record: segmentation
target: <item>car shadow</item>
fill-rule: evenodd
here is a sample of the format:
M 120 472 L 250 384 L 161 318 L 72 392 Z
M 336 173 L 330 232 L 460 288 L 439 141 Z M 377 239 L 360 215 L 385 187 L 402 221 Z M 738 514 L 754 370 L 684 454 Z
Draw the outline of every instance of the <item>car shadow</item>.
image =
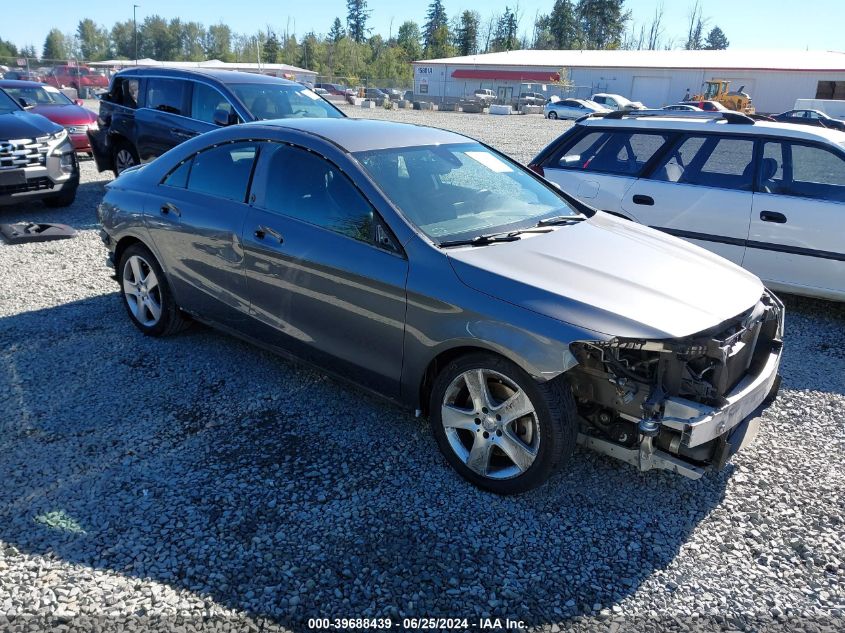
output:
M 0 539 L 18 550 L 133 578 L 154 580 L 299 630 L 308 617 L 382 616 L 517 617 L 533 624 L 556 622 L 621 602 L 657 570 L 666 569 L 695 528 L 722 500 L 731 469 L 693 481 L 662 472 L 640 473 L 631 467 L 579 449 L 564 471 L 540 489 L 517 497 L 499 497 L 474 489 L 452 472 L 438 453 L 427 423 L 348 386 L 201 326 L 169 339 L 145 338 L 131 326 L 115 293 L 0 319 L 0 507 Z
M 845 395 L 845 303 L 829 301 L 793 295 L 781 295 L 786 311 L 784 354 L 781 367 L 783 378 L 783 388 L 799 390 L 830 392 Z M 805 344 L 799 349 L 792 348 L 789 341 L 799 335 Z
M 72 205 L 62 208 L 49 208 L 40 200 L 28 200 L 0 206 L 0 224 L 11 224 L 20 222 L 66 224 L 79 231 L 86 230 L 99 229 L 100 225 L 97 220 L 97 206 L 102 199 L 105 192 L 105 185 L 112 180 L 106 179 L 80 183 L 78 188 L 76 198 Z

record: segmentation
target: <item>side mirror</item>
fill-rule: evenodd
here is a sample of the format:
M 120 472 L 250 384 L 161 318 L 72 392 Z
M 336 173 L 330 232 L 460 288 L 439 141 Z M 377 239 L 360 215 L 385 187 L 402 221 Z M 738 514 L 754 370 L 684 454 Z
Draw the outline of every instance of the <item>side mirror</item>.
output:
M 80 107 L 84 106 L 84 101 L 81 99 L 78 99 L 74 100 L 75 105 L 80 106 Z
M 26 109 L 30 109 L 30 108 L 34 107 L 34 104 L 30 103 L 26 98 L 22 97 L 21 96 L 18 100 L 21 106 Z
M 221 108 L 214 111 L 213 120 L 214 124 L 223 127 L 237 123 L 237 115 L 233 112 Z

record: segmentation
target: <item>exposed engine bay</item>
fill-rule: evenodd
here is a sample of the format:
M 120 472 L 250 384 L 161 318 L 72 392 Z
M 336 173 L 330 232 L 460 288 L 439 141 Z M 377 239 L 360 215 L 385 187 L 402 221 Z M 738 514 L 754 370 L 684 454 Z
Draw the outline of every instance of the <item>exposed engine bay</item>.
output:
M 588 341 L 572 343 L 571 350 L 579 364 L 568 375 L 579 408 L 581 443 L 633 463 L 633 455 L 626 459 L 624 449 L 638 451 L 637 462 L 642 469 L 668 466 L 649 463 L 651 455 L 656 449 L 691 465 L 691 472 L 698 476 L 709 466 L 721 467 L 727 458 L 724 435 L 745 419 L 737 419 L 738 392 L 766 377 L 771 384 L 766 394 L 760 395 L 761 387 L 757 387 L 754 394 L 760 401 L 750 411 L 774 397 L 768 391 L 777 390 L 776 377 L 761 376 L 765 372 L 775 372 L 782 344 L 783 306 L 775 296 L 767 292 L 753 308 L 707 331 L 682 339 L 652 340 L 615 339 L 600 342 Z

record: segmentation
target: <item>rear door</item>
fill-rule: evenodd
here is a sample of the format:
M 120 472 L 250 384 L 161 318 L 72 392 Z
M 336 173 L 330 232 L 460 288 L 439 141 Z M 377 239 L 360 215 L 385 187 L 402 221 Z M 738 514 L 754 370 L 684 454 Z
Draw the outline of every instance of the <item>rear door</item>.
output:
M 543 164 L 545 178 L 560 185 L 564 191 L 601 210 L 620 213 L 623 197 L 647 164 L 666 143 L 671 135 L 665 132 L 647 132 L 636 130 L 612 130 L 597 128 L 587 128 L 587 132 L 570 142 Z
M 188 82 L 182 79 L 172 78 L 149 77 L 146 82 L 144 105 L 136 111 L 135 117 L 137 129 L 136 149 L 142 162 L 149 162 L 194 135 L 190 129 Z
M 747 251 L 743 265 L 776 288 L 801 293 L 807 291 L 842 300 L 845 296 L 845 184 L 845 152 L 802 142 L 768 140 L 763 143 L 759 187 L 754 196 Z
M 735 136 L 705 135 L 682 135 L 660 158 L 645 177 L 640 179 L 625 192 L 622 204 L 623 211 L 640 222 L 686 239 L 741 265 L 743 260 L 751 213 L 754 163 L 754 140 Z

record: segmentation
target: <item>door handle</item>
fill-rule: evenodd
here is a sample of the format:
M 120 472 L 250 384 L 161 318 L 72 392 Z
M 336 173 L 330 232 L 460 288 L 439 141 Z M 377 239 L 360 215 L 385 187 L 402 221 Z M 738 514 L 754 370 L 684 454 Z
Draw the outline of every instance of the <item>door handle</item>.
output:
M 784 214 L 779 212 L 765 211 L 761 211 L 760 215 L 760 219 L 765 222 L 771 222 L 776 223 L 783 224 L 787 222 L 787 218 Z
M 259 225 L 254 232 L 255 238 L 262 240 L 268 235 L 269 235 L 275 239 L 280 243 L 284 243 L 284 238 L 279 232 L 272 228 L 263 225 Z
M 170 215 L 171 213 L 179 218 L 181 216 L 181 212 L 176 206 L 171 203 L 166 203 L 160 207 L 160 211 L 162 215 Z
M 633 203 L 639 205 L 654 206 L 654 199 L 650 196 L 647 195 L 635 194 L 632 199 Z

